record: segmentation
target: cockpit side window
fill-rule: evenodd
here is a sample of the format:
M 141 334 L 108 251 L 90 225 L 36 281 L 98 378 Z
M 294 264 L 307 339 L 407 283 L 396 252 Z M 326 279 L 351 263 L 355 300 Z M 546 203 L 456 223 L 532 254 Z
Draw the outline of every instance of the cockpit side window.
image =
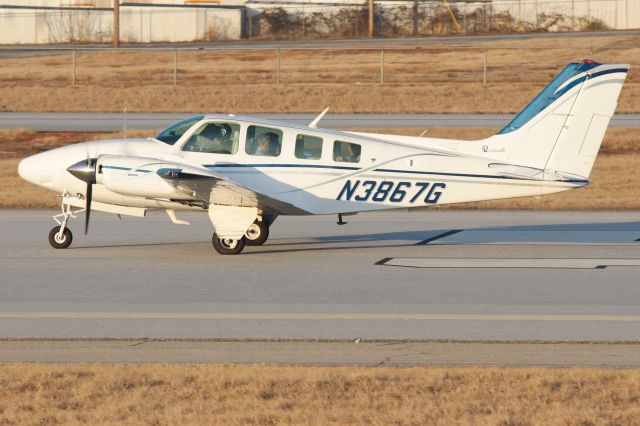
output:
M 276 157 L 281 154 L 282 138 L 283 132 L 279 129 L 257 126 L 249 126 L 247 130 L 247 135 L 245 147 L 245 152 L 250 155 Z
M 236 154 L 238 150 L 238 146 L 240 130 L 240 124 L 229 122 L 211 122 L 203 125 L 194 132 L 182 148 L 183 151 L 208 153 L 215 154 Z
M 359 163 L 361 154 L 361 145 L 337 140 L 334 142 L 333 153 L 333 160 L 337 162 L 342 162 Z

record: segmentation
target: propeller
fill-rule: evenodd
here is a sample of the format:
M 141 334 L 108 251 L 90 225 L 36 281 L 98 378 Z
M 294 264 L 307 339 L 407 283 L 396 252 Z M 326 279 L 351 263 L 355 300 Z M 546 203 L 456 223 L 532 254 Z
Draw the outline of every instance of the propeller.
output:
M 88 230 L 90 216 L 92 197 L 92 188 L 96 181 L 96 172 L 97 158 L 88 158 L 86 159 L 74 164 L 67 168 L 68 172 L 77 178 L 87 183 L 85 201 L 86 199 L 85 210 L 85 235 L 87 234 Z

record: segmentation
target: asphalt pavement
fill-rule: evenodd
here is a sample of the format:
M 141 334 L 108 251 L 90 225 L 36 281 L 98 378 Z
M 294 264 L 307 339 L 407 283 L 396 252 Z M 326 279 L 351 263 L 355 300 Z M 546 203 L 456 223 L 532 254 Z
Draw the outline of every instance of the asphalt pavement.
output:
M 196 363 L 310 365 L 414 366 L 418 365 L 461 366 L 515 366 L 640 368 L 640 344 L 609 343 L 465 342 L 412 341 L 274 341 L 258 340 L 244 341 L 196 340 L 104 339 L 46 340 L 37 339 L 17 340 L 0 340 L 0 363 L 30 362 L 39 363 Z
M 90 235 L 83 237 L 81 220 L 71 222 L 75 242 L 67 251 L 49 248 L 46 234 L 54 224 L 50 217 L 56 210 L 0 210 L 0 227 L 4 233 L 0 249 L 0 338 L 316 339 L 432 339 L 488 341 L 548 341 L 627 342 L 640 341 L 640 221 L 637 212 L 563 212 L 427 211 L 371 213 L 347 217 L 349 224 L 337 227 L 334 216 L 280 217 L 272 227 L 270 240 L 262 247 L 249 247 L 239 256 L 219 256 L 210 245 L 211 226 L 206 215 L 193 213 L 177 215 L 192 222 L 190 226 L 174 226 L 163 212 L 141 219 L 94 213 Z

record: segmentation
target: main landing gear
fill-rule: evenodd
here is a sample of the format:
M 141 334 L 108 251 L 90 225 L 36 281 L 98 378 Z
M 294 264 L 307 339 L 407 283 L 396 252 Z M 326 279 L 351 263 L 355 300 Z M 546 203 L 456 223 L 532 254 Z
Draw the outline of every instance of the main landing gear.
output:
M 65 201 L 67 196 L 63 194 L 61 197 L 62 198 L 61 207 L 62 213 L 52 217 L 59 224 L 50 230 L 49 237 L 49 242 L 52 247 L 58 249 L 66 249 L 71 245 L 73 238 L 72 232 L 67 226 L 67 222 L 69 218 L 77 218 L 75 214 L 83 211 L 85 209 L 73 210 L 70 204 Z
M 239 239 L 220 238 L 216 233 L 213 234 L 212 241 L 214 248 L 219 254 L 226 255 L 233 255 L 238 254 L 243 250 L 245 246 L 259 246 L 264 244 L 267 240 L 269 236 L 269 227 L 275 220 L 276 216 L 268 216 L 264 215 L 261 220 L 257 219 L 250 226 L 243 237 Z
M 238 254 L 244 249 L 245 245 L 245 239 L 244 235 L 241 239 L 219 238 L 215 232 L 212 237 L 212 242 L 215 249 L 219 254 L 224 255 L 233 255 Z
M 269 228 L 267 224 L 263 221 L 256 220 L 248 229 L 245 234 L 244 238 L 246 241 L 246 245 L 251 246 L 259 246 L 264 244 L 268 238 L 269 234 Z

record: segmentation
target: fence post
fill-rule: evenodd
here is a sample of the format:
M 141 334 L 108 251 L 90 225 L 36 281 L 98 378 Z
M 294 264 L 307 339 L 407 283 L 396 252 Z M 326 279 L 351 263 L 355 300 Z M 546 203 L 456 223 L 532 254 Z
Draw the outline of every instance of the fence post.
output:
M 483 86 L 486 86 L 487 80 L 487 75 L 488 55 L 488 49 L 486 48 L 484 48 L 483 61 Z
M 75 86 L 76 84 L 76 49 L 73 49 L 72 54 L 72 86 Z
M 413 6 L 412 10 L 413 16 L 413 25 L 412 34 L 413 36 L 417 36 L 418 32 L 418 17 L 419 13 L 418 8 L 418 2 L 417 0 L 413 0 Z
M 384 84 L 384 65 L 385 61 L 384 52 L 384 48 L 381 49 L 380 64 L 380 84 Z
M 176 86 L 177 84 L 177 49 L 174 49 L 173 62 L 173 85 Z
M 113 5 L 113 25 L 114 23 L 113 32 L 113 48 L 115 49 L 119 48 L 120 44 L 120 4 L 120 0 L 114 0 Z
M 368 3 L 368 37 L 371 38 L 374 36 L 374 4 L 373 0 L 369 0 Z
M 277 48 L 276 51 L 276 83 L 279 84 L 280 82 L 280 48 Z

